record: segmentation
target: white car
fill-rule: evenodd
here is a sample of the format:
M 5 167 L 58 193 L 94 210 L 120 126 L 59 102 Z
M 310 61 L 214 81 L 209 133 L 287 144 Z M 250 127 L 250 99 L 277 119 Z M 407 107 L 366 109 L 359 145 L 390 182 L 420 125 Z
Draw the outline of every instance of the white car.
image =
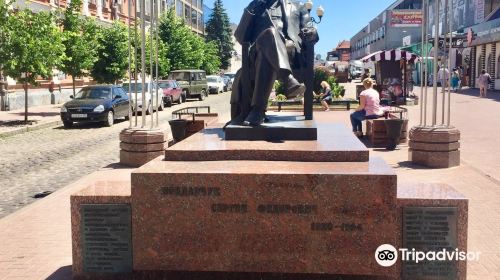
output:
M 147 81 L 145 91 L 145 100 L 147 105 L 146 110 L 146 114 L 150 114 L 153 112 L 153 108 L 157 105 L 156 110 L 162 111 L 164 108 L 164 102 L 156 102 L 156 84 Z M 130 83 L 131 96 L 130 99 L 130 103 L 132 107 L 132 110 L 135 114 L 136 106 L 137 102 L 137 112 L 142 112 L 143 103 L 142 100 L 142 84 L 139 80 L 136 87 L 135 80 Z M 124 82 L 122 86 L 126 93 L 128 94 L 129 90 L 129 82 Z M 152 89 L 153 100 L 149 91 L 150 87 Z M 158 95 L 160 96 L 161 101 L 162 91 L 159 91 Z M 137 89 L 137 101 L 135 95 Z
M 205 77 L 207 78 L 207 83 L 209 91 L 209 93 L 214 93 L 216 94 L 224 92 L 224 87 L 225 87 L 223 79 L 219 76 L 218 76 L 213 75 Z

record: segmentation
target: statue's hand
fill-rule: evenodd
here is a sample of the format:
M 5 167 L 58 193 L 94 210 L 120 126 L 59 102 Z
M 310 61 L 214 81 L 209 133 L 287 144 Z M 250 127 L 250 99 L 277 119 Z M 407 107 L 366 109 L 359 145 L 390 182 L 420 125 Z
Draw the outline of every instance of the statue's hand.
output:
M 254 14 L 261 14 L 265 11 L 268 6 L 268 4 L 269 0 L 254 0 L 248 5 L 247 10 Z
M 253 0 L 249 5 L 247 8 L 251 13 L 256 14 L 260 14 L 264 13 L 265 10 L 270 8 L 277 0 Z
M 313 43 L 315 43 L 319 41 L 319 37 L 316 28 L 312 27 L 306 27 L 301 30 L 300 36 L 304 42 Z

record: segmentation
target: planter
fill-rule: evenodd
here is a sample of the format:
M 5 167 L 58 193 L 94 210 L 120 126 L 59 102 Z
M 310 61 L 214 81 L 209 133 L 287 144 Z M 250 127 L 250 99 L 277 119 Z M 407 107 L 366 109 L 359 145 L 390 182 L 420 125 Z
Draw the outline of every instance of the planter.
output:
M 384 121 L 386 127 L 387 139 L 387 144 L 386 149 L 389 150 L 395 150 L 397 146 L 399 143 L 403 126 L 404 122 L 404 120 L 400 119 L 388 119 Z
M 187 123 L 188 121 L 184 119 L 177 119 L 173 120 L 170 120 L 169 123 L 175 143 L 176 142 L 182 141 L 186 136 Z

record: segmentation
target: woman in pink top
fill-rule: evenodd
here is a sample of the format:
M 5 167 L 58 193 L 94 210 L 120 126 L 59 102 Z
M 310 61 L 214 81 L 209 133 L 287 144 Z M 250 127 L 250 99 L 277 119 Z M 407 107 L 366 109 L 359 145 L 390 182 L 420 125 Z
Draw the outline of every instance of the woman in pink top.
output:
M 379 93 L 373 88 L 374 81 L 370 78 L 368 78 L 362 81 L 365 88 L 365 90 L 361 92 L 360 97 L 360 104 L 350 116 L 353 132 L 359 137 L 363 137 L 362 128 L 362 121 L 366 119 L 375 119 L 383 115 L 383 111 L 380 105 Z

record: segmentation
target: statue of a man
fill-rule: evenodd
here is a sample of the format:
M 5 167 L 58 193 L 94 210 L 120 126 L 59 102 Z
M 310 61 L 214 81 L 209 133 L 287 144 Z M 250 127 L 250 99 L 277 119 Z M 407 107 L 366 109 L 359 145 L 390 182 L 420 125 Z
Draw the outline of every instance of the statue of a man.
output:
M 316 30 L 312 25 L 309 14 L 301 4 L 287 0 L 253 0 L 244 11 L 242 18 L 235 33 L 235 37 L 241 45 L 250 47 L 242 52 L 248 51 L 248 61 L 243 61 L 243 66 L 239 73 L 239 78 L 232 97 L 232 103 L 239 102 L 240 109 L 237 115 L 233 114 L 232 123 L 253 126 L 260 125 L 264 119 L 269 97 L 275 81 L 278 80 L 285 85 L 287 98 L 292 98 L 302 95 L 305 91 L 305 85 L 299 81 L 303 80 L 300 72 L 304 65 L 304 56 L 302 52 L 305 42 L 313 45 L 319 40 Z M 249 104 L 241 104 L 246 91 L 250 95 L 247 99 Z

